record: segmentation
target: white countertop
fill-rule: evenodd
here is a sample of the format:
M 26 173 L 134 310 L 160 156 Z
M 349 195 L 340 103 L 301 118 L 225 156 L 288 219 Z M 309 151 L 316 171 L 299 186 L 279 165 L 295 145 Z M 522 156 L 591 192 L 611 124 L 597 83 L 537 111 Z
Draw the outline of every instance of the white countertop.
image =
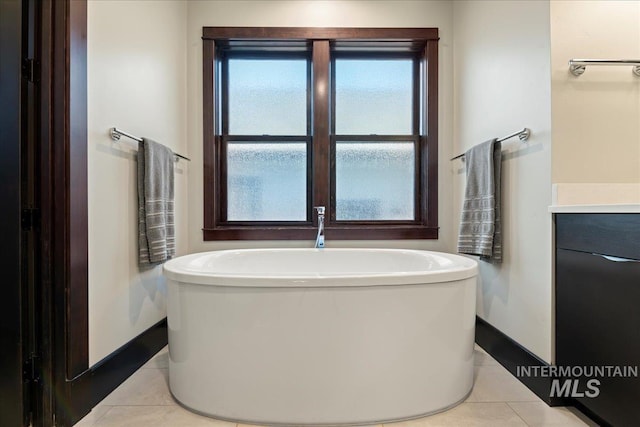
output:
M 549 206 L 548 211 L 552 213 L 640 213 L 640 204 L 590 204 L 588 205 L 555 205 Z

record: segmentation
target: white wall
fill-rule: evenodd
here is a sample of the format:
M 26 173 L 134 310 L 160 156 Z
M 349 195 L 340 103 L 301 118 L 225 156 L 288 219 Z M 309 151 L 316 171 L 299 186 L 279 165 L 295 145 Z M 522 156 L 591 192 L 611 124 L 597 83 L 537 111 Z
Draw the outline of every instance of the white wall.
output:
M 505 262 L 499 269 L 483 263 L 477 310 L 480 316 L 545 360 L 551 361 L 551 217 L 546 210 L 551 201 L 551 148 L 549 2 L 545 1 L 215 1 L 89 1 L 89 74 L 90 363 L 93 364 L 165 316 L 165 291 L 159 269 L 141 274 L 137 268 L 135 150 L 126 142 L 112 143 L 107 134 L 108 127 L 117 126 L 138 135 L 151 137 L 192 158 L 191 164 L 179 163 L 176 172 L 176 214 L 178 253 L 237 247 L 280 246 L 308 246 L 312 242 L 203 242 L 201 229 L 203 225 L 202 115 L 202 51 L 201 32 L 203 26 L 295 26 L 438 27 L 440 31 L 439 207 L 440 240 L 328 242 L 328 246 L 368 246 L 422 248 L 454 252 L 464 184 L 463 165 L 448 159 L 475 144 L 527 126 L 534 132 L 527 146 L 517 142 L 507 145 L 504 163 L 504 189 Z
M 187 4 L 182 1 L 88 1 L 88 87 L 89 137 L 88 146 L 89 214 L 89 361 L 91 366 L 166 316 L 165 285 L 159 268 L 140 273 L 137 264 L 137 232 L 136 143 L 124 138 L 118 143 L 112 142 L 107 133 L 109 128 L 115 126 L 139 136 L 149 137 L 169 146 L 177 153 L 187 153 L 186 134 L 186 38 Z M 178 255 L 185 253 L 187 248 L 187 188 L 188 165 L 181 161 L 176 168 L 176 234 Z
M 576 77 L 569 73 L 568 60 L 574 58 L 617 59 L 640 59 L 640 1 L 626 1 L 596 0 L 582 1 L 551 1 L 551 42 L 553 137 L 553 183 L 640 183 L 640 78 L 632 74 L 631 67 L 588 67 L 582 76 Z
M 453 105 L 452 76 L 452 2 L 446 1 L 300 1 L 189 1 L 188 6 L 188 130 L 189 152 L 193 159 L 189 176 L 189 252 L 242 247 L 311 246 L 311 241 L 204 242 L 202 236 L 203 219 L 202 124 L 202 26 L 318 26 L 341 27 L 438 27 L 440 31 L 439 56 L 439 159 L 442 166 L 439 170 L 439 216 L 440 240 L 364 241 L 328 241 L 326 246 L 363 246 L 416 248 L 452 251 L 454 247 L 451 239 L 455 219 L 451 217 L 452 195 L 452 180 L 448 168 L 448 160 L 451 156 L 451 138 Z
M 456 154 L 490 138 L 503 136 L 525 127 L 532 129 L 532 136 L 527 144 L 511 140 L 503 145 L 503 208 L 504 262 L 497 266 L 481 261 L 477 306 L 478 315 L 547 362 L 552 360 L 552 271 L 551 216 L 546 211 L 551 202 L 551 146 L 549 1 L 480 1 L 475 0 L 454 2 L 454 66 L 455 72 L 454 145 Z M 457 161 L 442 164 L 443 169 L 449 169 L 455 182 L 454 217 L 459 218 L 465 182 L 464 163 Z M 459 234 L 456 223 L 454 238 Z

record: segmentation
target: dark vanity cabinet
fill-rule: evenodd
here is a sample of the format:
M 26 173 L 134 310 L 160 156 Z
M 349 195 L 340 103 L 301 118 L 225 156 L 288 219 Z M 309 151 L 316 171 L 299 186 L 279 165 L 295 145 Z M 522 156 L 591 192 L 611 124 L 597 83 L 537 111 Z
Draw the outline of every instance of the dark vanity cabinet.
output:
M 640 367 L 640 214 L 609 214 L 568 213 L 555 215 L 556 235 L 555 295 L 556 299 L 556 364 L 560 366 L 627 366 Z M 599 380 L 599 385 L 593 384 L 599 393 L 596 397 L 579 397 L 586 387 L 587 378 L 583 377 L 572 399 L 597 418 L 613 426 L 640 426 L 640 378 L 608 378 L 590 377 Z

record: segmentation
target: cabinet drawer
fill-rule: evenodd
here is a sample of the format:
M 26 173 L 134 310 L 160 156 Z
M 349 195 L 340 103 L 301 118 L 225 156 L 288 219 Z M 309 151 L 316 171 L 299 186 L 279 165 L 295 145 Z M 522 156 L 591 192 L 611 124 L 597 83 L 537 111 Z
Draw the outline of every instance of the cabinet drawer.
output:
M 556 223 L 556 248 L 609 255 L 640 260 L 640 214 L 557 214 L 555 219 Z
M 556 278 L 556 363 L 562 366 L 636 366 L 640 364 L 640 276 L 640 263 L 611 261 L 601 256 L 588 253 L 559 249 L 557 253 Z M 594 398 L 584 397 L 576 398 L 579 402 L 612 426 L 640 426 L 640 406 L 637 401 L 640 394 L 640 378 L 606 377 L 600 379 L 599 396 Z

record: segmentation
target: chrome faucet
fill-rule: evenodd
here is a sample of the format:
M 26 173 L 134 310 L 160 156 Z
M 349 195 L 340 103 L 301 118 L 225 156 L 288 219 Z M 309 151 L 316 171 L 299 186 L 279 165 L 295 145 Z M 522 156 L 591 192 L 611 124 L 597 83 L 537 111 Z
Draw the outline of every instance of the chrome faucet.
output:
M 324 226 L 325 206 L 319 206 L 314 208 L 317 212 L 318 224 L 318 231 L 315 243 L 314 248 L 324 248 Z

